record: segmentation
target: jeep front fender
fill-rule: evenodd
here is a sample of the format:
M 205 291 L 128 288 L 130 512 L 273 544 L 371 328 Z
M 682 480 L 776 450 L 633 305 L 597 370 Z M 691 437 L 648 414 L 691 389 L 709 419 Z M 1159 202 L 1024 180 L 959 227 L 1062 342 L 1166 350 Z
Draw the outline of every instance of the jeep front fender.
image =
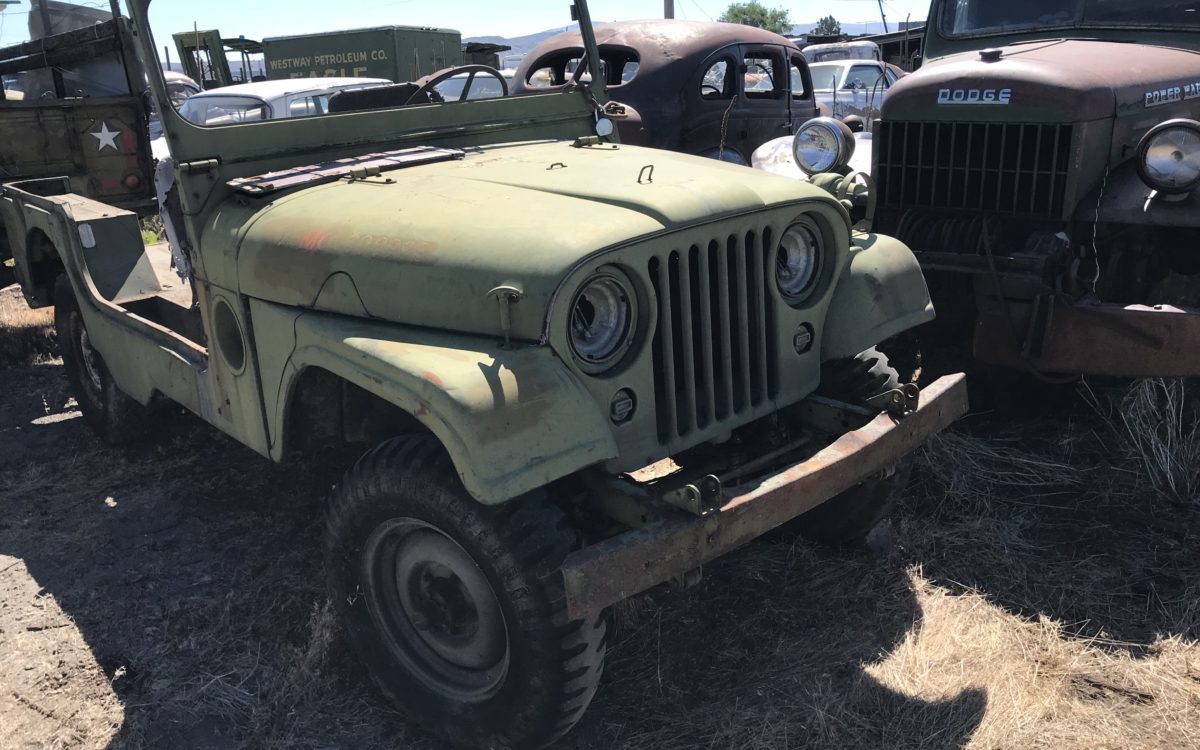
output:
M 302 370 L 316 366 L 344 379 L 399 407 L 425 425 L 445 446 L 467 491 L 483 504 L 499 504 L 586 467 L 616 457 L 617 449 L 607 419 L 590 395 L 546 345 L 504 349 L 494 340 L 387 325 L 323 314 L 304 313 L 295 320 L 295 345 L 282 376 L 272 434 L 279 436 L 289 396 Z M 278 436 L 272 450 L 282 451 Z
M 838 282 L 827 317 L 822 346 L 822 360 L 828 360 L 853 356 L 913 327 L 932 321 L 935 314 L 924 277 L 915 256 L 904 244 L 893 238 L 874 234 L 854 234 L 851 239 L 850 258 Z

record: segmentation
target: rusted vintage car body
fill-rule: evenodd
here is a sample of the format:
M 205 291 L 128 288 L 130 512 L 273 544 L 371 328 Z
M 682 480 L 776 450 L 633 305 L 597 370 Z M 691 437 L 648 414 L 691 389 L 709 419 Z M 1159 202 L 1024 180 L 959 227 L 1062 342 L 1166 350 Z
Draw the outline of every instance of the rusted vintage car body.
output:
M 797 127 L 818 114 L 806 62 L 798 47 L 781 35 L 742 25 L 663 20 L 598 24 L 596 33 L 606 73 L 609 97 L 625 110 L 611 109 L 623 143 L 680 151 L 747 164 L 754 149 L 773 138 L 794 133 Z M 544 41 L 523 60 L 513 79 L 513 94 L 542 92 L 571 85 L 572 62 L 580 57 L 583 43 L 578 31 L 568 31 Z
M 1156 190 L 1139 175 L 1139 149 L 1152 129 L 1178 119 L 1193 133 L 1200 133 L 1200 47 L 1194 14 L 1162 3 L 1095 4 L 1090 0 L 1054 4 L 1081 14 L 1059 13 L 1060 25 L 1037 22 L 1048 6 L 1031 6 L 1028 29 L 965 33 L 946 26 L 953 17 L 985 25 L 1019 10 L 977 3 L 935 2 L 929 19 L 926 66 L 893 86 L 874 134 L 875 229 L 897 235 L 917 252 L 940 310 L 938 327 L 955 339 L 972 337 L 975 357 L 985 362 L 1034 372 L 1128 376 L 1187 376 L 1200 371 L 1200 192 Z M 1176 150 L 1179 161 L 1198 158 Z

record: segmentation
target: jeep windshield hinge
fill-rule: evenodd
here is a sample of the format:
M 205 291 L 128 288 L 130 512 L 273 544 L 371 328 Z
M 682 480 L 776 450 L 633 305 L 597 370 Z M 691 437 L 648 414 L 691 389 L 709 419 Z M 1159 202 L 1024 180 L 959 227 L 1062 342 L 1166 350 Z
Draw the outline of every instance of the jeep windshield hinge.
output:
M 217 170 L 219 166 L 219 160 L 214 158 L 209 159 L 186 162 L 179 163 L 179 170 L 185 174 L 206 174 Z

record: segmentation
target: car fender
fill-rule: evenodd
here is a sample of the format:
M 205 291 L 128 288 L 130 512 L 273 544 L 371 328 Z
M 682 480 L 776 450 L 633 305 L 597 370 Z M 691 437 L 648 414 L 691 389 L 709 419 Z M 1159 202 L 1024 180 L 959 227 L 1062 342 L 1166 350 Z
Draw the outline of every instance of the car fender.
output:
M 926 282 L 915 255 L 901 241 L 881 235 L 856 233 L 852 237 L 849 262 L 845 267 L 836 289 L 827 317 L 822 346 L 822 359 L 828 360 L 853 356 L 907 330 L 934 320 L 935 313 Z
M 295 318 L 294 347 L 281 371 L 271 431 L 273 457 L 281 458 L 284 447 L 280 438 L 292 392 L 301 373 L 308 367 L 319 367 L 397 406 L 428 428 L 447 450 L 467 491 L 483 504 L 497 505 L 586 467 L 614 458 L 618 451 L 607 419 L 585 388 L 548 346 L 522 345 L 504 349 L 496 340 L 392 325 L 319 313 L 304 313 Z

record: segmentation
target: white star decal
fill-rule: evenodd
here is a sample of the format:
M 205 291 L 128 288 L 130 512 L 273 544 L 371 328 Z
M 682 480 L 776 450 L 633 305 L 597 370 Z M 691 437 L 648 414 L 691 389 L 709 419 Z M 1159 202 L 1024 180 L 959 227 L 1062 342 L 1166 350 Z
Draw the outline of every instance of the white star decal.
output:
M 114 151 L 120 151 L 115 139 L 123 132 L 119 130 L 113 131 L 108 130 L 107 122 L 102 122 L 102 128 L 98 131 L 89 133 L 98 140 L 98 150 L 102 151 L 107 148 L 111 147 Z

